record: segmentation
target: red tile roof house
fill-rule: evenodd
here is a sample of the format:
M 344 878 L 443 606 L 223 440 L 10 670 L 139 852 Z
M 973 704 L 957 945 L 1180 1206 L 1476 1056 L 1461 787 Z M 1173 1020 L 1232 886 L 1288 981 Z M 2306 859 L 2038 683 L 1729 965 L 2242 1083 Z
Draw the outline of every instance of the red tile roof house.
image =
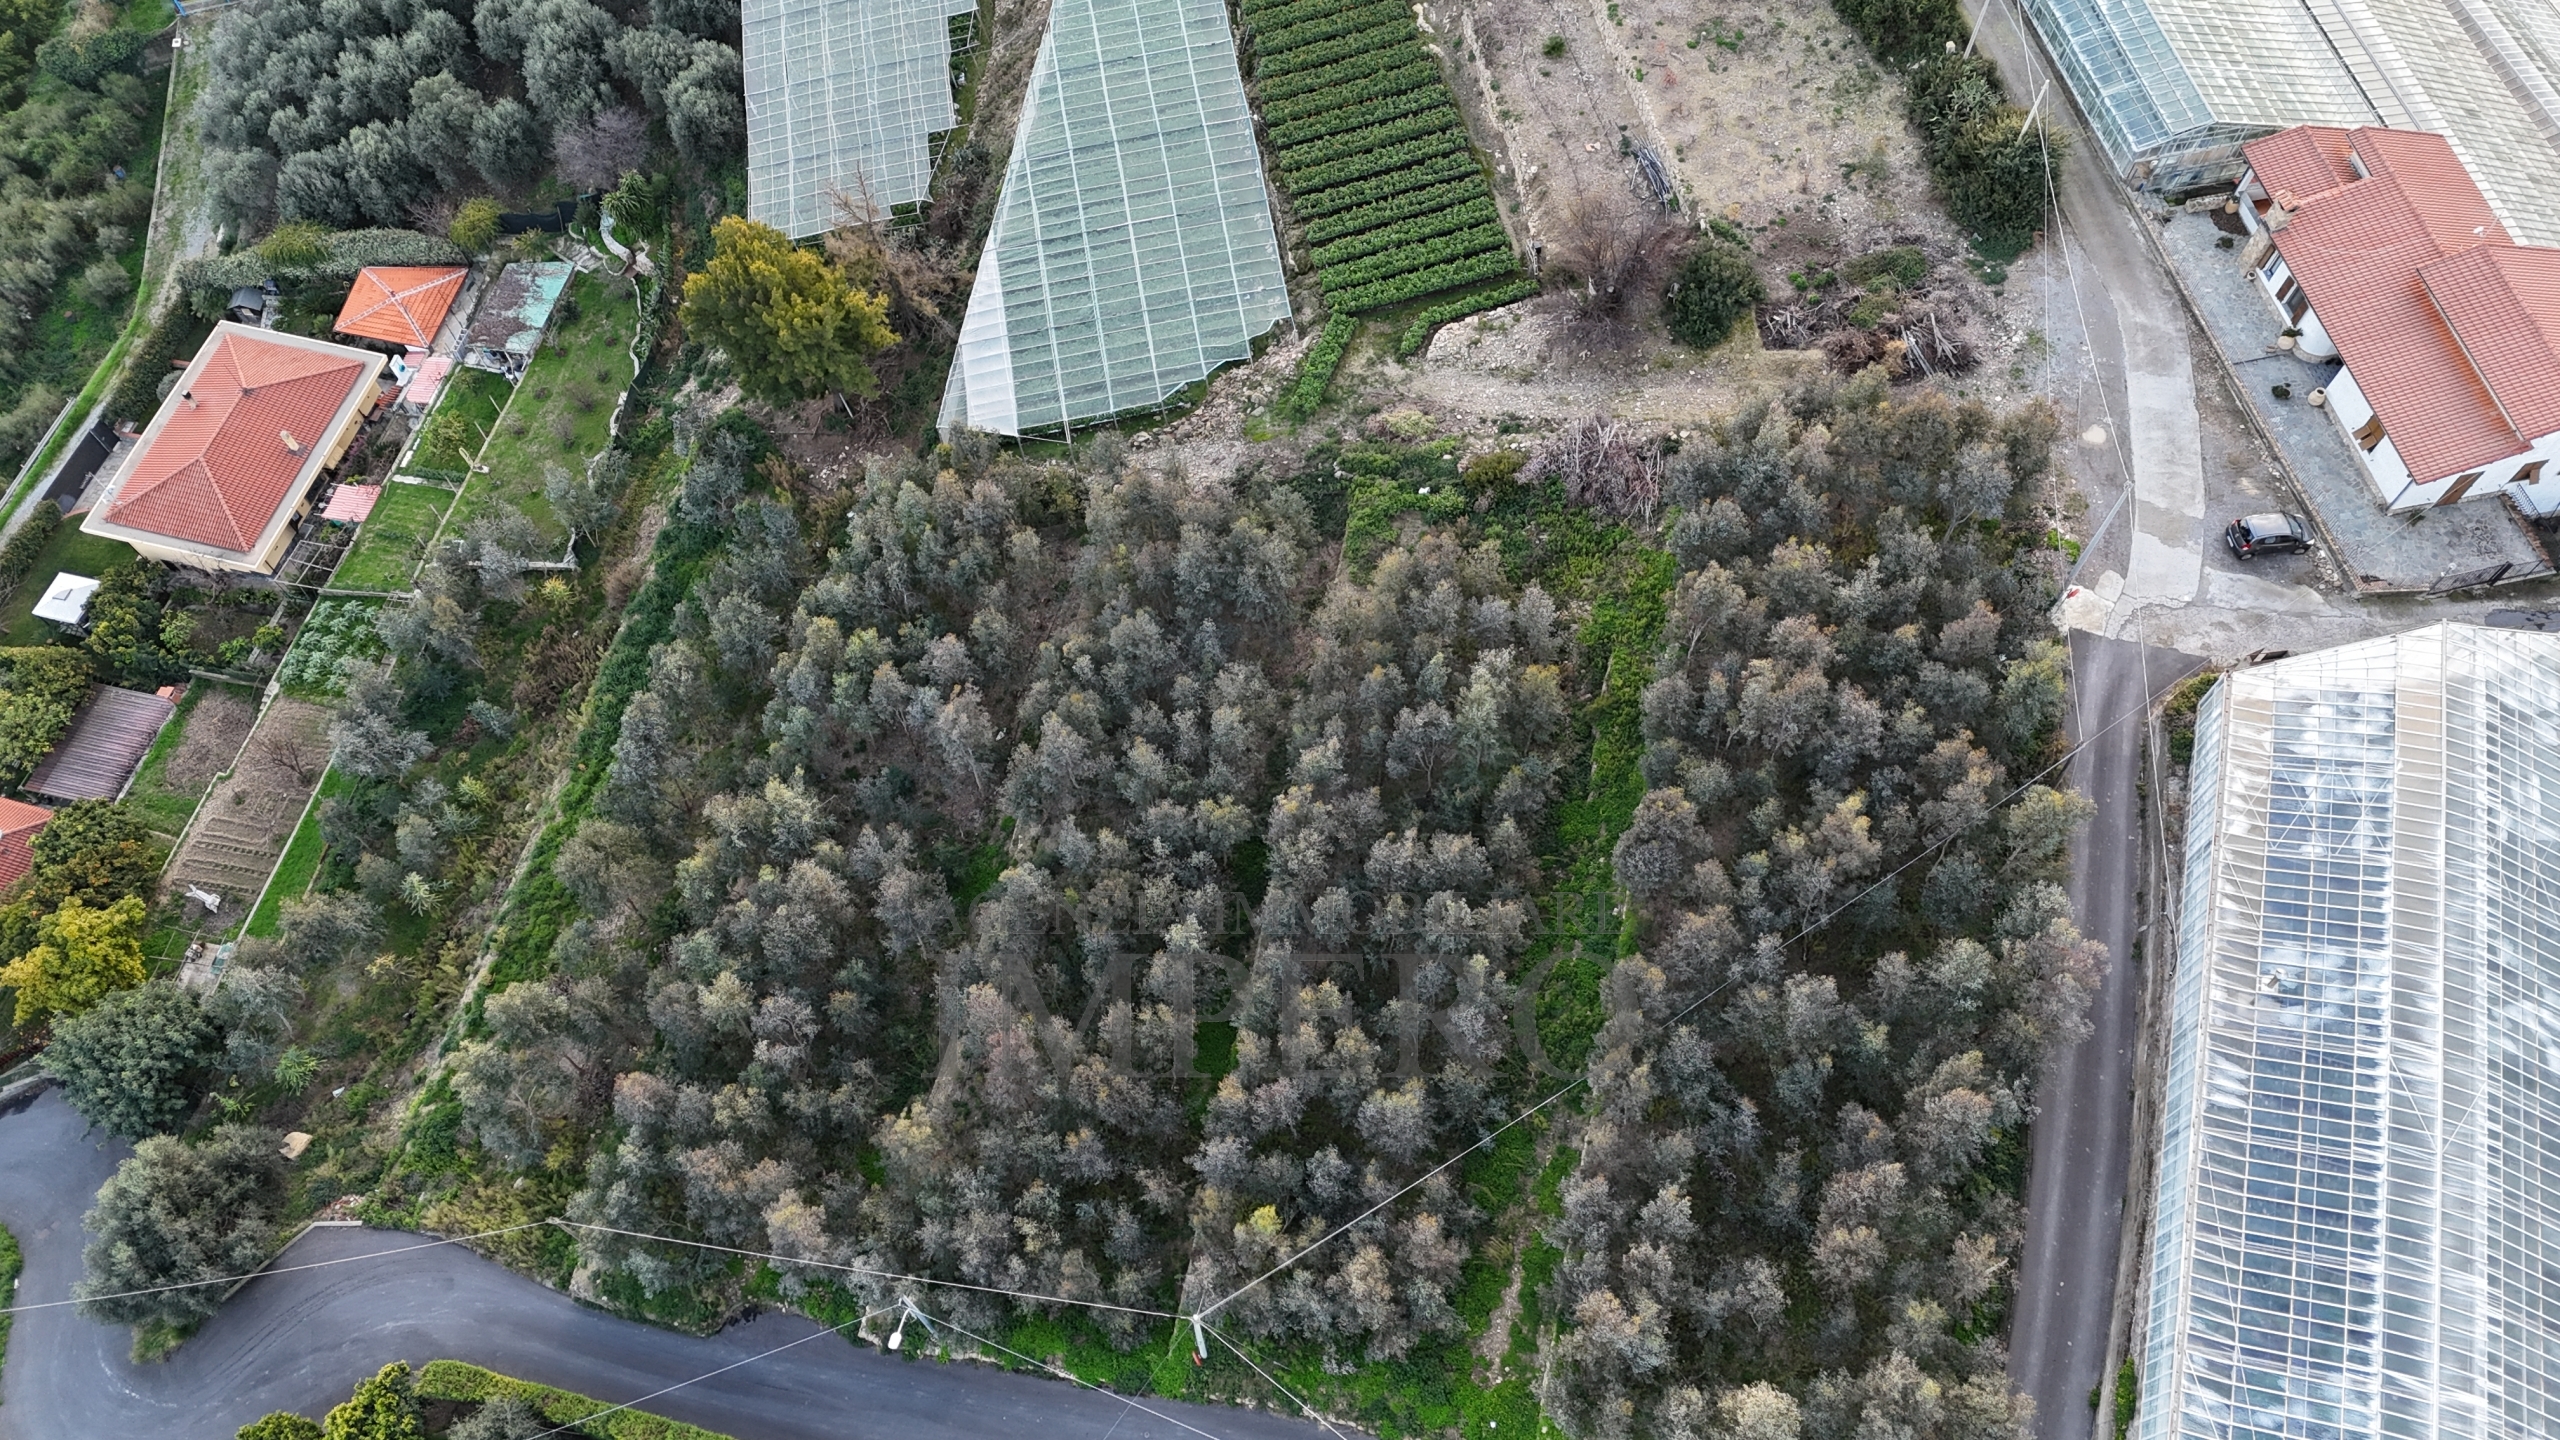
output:
M 205 570 L 272 573 L 284 555 L 322 474 L 338 463 L 378 399 L 387 357 L 375 352 L 227 322 L 217 326 L 158 410 L 121 472 L 81 526 L 85 532 L 126 542 L 148 558 Z
M 26 876 L 32 869 L 32 840 L 52 817 L 53 811 L 43 807 L 0 797 L 0 892 Z
M 2241 213 L 2254 232 L 2248 256 L 2259 285 L 2293 329 L 2305 358 L 2343 362 L 2326 388 L 2325 406 L 2350 436 L 2386 509 L 2399 512 L 2506 494 L 2530 515 L 2560 514 L 2560 249 L 2517 245 L 2444 137 L 2425 132 L 2367 127 L 2298 126 L 2243 146 L 2249 167 L 2240 183 Z

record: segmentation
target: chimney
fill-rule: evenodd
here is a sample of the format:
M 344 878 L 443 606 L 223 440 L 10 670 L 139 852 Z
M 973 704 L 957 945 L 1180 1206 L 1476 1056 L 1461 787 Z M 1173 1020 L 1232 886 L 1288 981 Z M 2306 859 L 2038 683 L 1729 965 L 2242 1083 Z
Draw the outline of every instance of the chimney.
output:
M 302 452 L 302 447 L 290 430 L 280 430 L 279 435 L 286 452 L 298 455 Z

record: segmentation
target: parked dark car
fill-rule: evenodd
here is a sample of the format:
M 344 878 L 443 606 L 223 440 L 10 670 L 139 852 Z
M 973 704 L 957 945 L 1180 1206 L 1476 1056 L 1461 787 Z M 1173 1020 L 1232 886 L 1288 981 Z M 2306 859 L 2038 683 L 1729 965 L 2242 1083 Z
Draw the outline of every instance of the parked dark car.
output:
M 2302 517 L 2286 513 L 2267 513 L 2243 517 L 2227 527 L 2224 536 L 2226 544 L 2239 560 L 2248 561 L 2260 555 L 2298 553 L 2309 550 L 2311 542 L 2309 527 Z

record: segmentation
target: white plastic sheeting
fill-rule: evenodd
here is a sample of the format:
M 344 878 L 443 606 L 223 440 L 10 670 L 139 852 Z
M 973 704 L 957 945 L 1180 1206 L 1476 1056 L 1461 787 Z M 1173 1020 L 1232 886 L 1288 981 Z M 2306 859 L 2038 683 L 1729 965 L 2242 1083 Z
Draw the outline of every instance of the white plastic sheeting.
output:
M 1291 313 L 1261 167 L 1226 13 L 1219 0 L 1055 0 L 1025 101 L 991 232 L 974 283 L 940 417 L 945 434 L 963 427 L 1010 435 L 1050 431 L 1158 404 L 1227 363 L 1249 358 L 1253 341 Z
M 2560 1155 L 2560 636 L 2449 624 L 2273 663 L 2225 676 L 2199 711 L 2188 815 L 2137 1434 L 2144 1440 L 2335 1440 L 2371 1436 L 2548 1438 L 2560 1425 Z
M 2115 165 L 2158 188 L 2173 190 L 2239 174 L 2239 142 L 2298 124 L 2379 125 L 2443 133 L 2470 169 L 2512 233 L 2533 243 L 2560 244 L 2560 0 L 2025 0 L 2025 7 Z
M 839 197 L 859 208 L 866 200 L 881 214 L 927 198 L 933 171 L 930 137 L 959 123 L 952 93 L 949 20 L 975 10 L 974 0 L 744 0 L 742 39 L 748 134 L 749 215 L 797 240 L 818 234 L 839 221 Z

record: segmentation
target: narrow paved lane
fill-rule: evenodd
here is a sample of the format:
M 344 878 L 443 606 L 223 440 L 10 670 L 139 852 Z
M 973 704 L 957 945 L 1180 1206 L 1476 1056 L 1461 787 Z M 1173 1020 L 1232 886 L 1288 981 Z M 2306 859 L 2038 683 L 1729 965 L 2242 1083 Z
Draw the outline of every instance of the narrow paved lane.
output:
M 768 1315 L 702 1340 L 596 1312 L 456 1246 L 254 1281 L 166 1363 L 132 1365 L 127 1331 L 85 1321 L 69 1308 L 21 1313 L 11 1334 L 0 1382 L 0 1440 L 92 1440 L 108 1436 L 177 1440 L 229 1440 L 237 1427 L 275 1408 L 316 1416 L 387 1361 L 455 1358 L 619 1403 L 743 1360 L 753 1362 L 650 1402 L 648 1409 L 750 1440 L 1119 1440 L 1310 1440 L 1324 1431 L 1263 1412 L 1145 1400 L 1163 1419 L 1104 1394 L 987 1366 L 901 1359 L 829 1336 L 800 1316 Z M 126 1149 L 90 1136 L 58 1095 L 48 1094 L 0 1116 L 0 1218 L 19 1238 L 27 1260 L 19 1303 L 62 1298 L 79 1274 L 80 1215 Z M 419 1236 L 351 1228 L 315 1230 L 289 1253 L 296 1263 L 417 1245 Z M 762 1360 L 752 1358 L 813 1334 L 818 1337 Z
M 2071 892 L 2082 933 L 2106 945 L 2110 961 L 2093 1005 L 2091 1038 L 2055 1057 L 2038 1090 L 2039 1113 L 2032 1127 L 2027 1229 L 2011 1343 L 2011 1375 L 2035 1399 L 2038 1440 L 2084 1440 L 2091 1434 L 2087 1396 L 2100 1375 L 2112 1315 L 2129 1159 L 2136 1018 L 2141 973 L 2131 961 L 2140 918 L 2136 904 L 2143 844 L 2138 792 L 2143 716 L 2151 702 L 2195 669 L 2197 661 L 2180 653 L 2074 631 L 2071 739 L 2089 742 L 2072 760 L 2070 783 L 2096 805 L 2095 816 L 2075 844 Z

